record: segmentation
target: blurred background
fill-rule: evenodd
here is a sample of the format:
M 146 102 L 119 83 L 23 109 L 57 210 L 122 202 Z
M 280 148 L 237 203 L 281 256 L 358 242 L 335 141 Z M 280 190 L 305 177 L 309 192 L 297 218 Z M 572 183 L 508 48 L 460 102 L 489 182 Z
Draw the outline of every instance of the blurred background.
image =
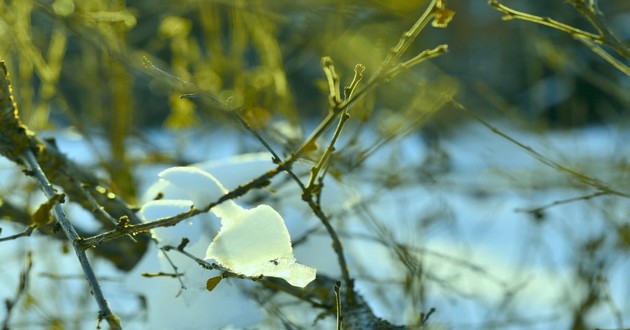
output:
M 367 67 L 366 75 L 376 71 L 389 50 L 425 9 L 428 1 L 160 1 L 3 1 L 0 36 L 3 44 L 0 54 L 8 64 L 26 122 L 37 130 L 59 124 L 105 128 L 116 136 L 141 128 L 165 126 L 175 128 L 216 122 L 216 112 L 198 100 L 183 100 L 176 97 L 186 87 L 152 81 L 142 62 L 143 55 L 162 69 L 223 100 L 232 97 L 232 102 L 266 114 L 257 117 L 278 117 L 297 125 L 300 118 L 318 118 L 328 110 L 320 60 L 324 55 L 332 58 L 343 81 L 349 82 L 354 64 L 361 63 Z M 458 2 L 446 3 L 457 15 L 448 28 L 426 30 L 413 45 L 406 57 L 443 43 L 449 44 L 449 54 L 431 62 L 430 68 L 418 68 L 401 79 L 376 91 L 380 95 L 374 109 L 399 108 L 408 102 L 418 90 L 418 78 L 428 83 L 449 78 L 458 88 L 458 98 L 482 108 L 494 105 L 504 110 L 510 109 L 531 119 L 559 126 L 582 125 L 615 119 L 628 104 L 627 78 L 566 33 L 522 21 L 501 21 L 502 14 L 482 1 Z M 554 1 L 542 4 L 519 1 L 507 1 L 517 9 L 551 18 L 593 32 L 587 20 L 564 1 Z M 625 1 L 605 1 L 599 5 L 610 28 L 621 38 L 627 40 L 630 34 L 630 4 Z

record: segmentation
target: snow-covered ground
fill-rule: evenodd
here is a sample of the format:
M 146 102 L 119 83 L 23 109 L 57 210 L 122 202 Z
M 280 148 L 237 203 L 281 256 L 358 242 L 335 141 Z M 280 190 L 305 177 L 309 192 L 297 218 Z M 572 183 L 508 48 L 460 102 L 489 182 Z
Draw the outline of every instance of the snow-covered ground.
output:
M 610 296 L 585 318 L 596 328 L 619 328 L 630 325 L 630 287 L 626 278 L 630 271 L 627 255 L 630 243 L 623 243 L 623 228 L 627 227 L 630 208 L 625 197 L 604 196 L 547 207 L 540 218 L 521 210 L 594 193 L 596 189 L 580 183 L 577 179 L 541 163 L 526 151 L 473 122 L 442 141 L 446 171 L 431 171 L 428 163 L 421 165 L 430 151 L 417 135 L 393 142 L 373 154 L 362 167 L 342 176 L 342 183 L 328 177 L 321 203 L 340 233 L 357 288 L 378 315 L 398 324 L 415 322 L 420 312 L 436 307 L 430 323 L 437 328 L 468 329 L 497 327 L 511 329 L 567 329 L 573 312 L 587 294 L 586 282 L 577 274 L 579 269 L 596 273 L 600 282 L 594 285 Z M 106 261 L 93 260 L 105 294 L 128 329 L 274 328 L 282 324 L 246 294 L 257 284 L 249 280 L 225 279 L 210 293 L 204 288 L 207 279 L 217 274 L 201 268 L 192 261 L 175 253 L 168 255 L 184 274 L 187 289 L 179 295 L 180 283 L 174 278 L 144 278 L 140 273 L 173 272 L 161 253 L 153 245 L 139 265 L 129 274 L 119 272 Z M 22 297 L 20 311 L 12 316 L 13 329 L 34 329 L 56 320 L 80 320 L 66 327 L 92 327 L 97 311 L 72 253 L 63 253 L 63 243 L 36 234 L 31 237 L 0 243 L 0 298 L 10 299 L 14 296 L 27 249 L 34 253 L 28 299 Z M 630 193 L 628 163 L 630 131 L 615 128 L 597 127 L 558 132 L 530 133 L 501 122 L 496 125 L 524 144 L 552 160 L 604 183 L 608 188 Z M 162 150 L 175 150 L 218 179 L 228 190 L 246 182 L 274 166 L 268 153 L 238 155 L 241 137 L 226 132 L 190 133 L 176 138 L 170 133 L 154 132 L 150 140 Z M 293 242 L 310 229 L 321 228 L 292 249 L 297 262 L 334 277 L 340 275 L 329 237 L 301 199 L 299 189 L 292 184 L 280 185 L 282 177 L 276 178 L 268 191 L 256 192 L 283 217 Z M 193 240 L 190 247 L 201 259 L 222 224 L 213 214 L 206 214 L 162 230 L 163 235 L 186 236 Z M 77 135 L 63 132 L 55 134 L 60 149 L 79 162 L 90 163 L 89 148 Z M 171 165 L 153 165 L 136 169 L 141 191 L 148 191 L 143 202 L 153 199 L 159 172 Z M 282 306 L 287 319 L 310 328 L 316 316 L 307 305 Z M 3 159 L 0 164 L 3 189 L 18 186 L 15 167 Z M 70 220 L 90 222 L 84 211 L 69 206 Z M 22 229 L 2 220 L 2 237 L 18 232 Z M 190 205 L 185 203 L 158 211 L 168 215 L 187 209 Z M 249 209 L 261 204 L 246 196 L 237 202 Z M 296 164 L 295 172 L 307 174 L 310 164 L 303 162 Z M 330 317 L 314 326 L 325 329 L 334 325 Z M 596 242 L 603 237 L 598 248 L 589 250 L 586 242 Z M 136 145 L 133 152 L 140 156 L 146 151 Z M 0 321 L 7 312 L 0 308 Z M 13 201 L 22 202 L 19 192 Z

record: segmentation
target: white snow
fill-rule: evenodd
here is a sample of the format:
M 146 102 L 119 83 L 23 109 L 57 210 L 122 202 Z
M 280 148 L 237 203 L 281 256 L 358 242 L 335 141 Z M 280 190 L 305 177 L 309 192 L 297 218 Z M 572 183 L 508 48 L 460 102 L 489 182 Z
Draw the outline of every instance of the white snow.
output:
M 290 236 L 283 219 L 281 215 L 268 205 L 263 204 L 251 209 L 245 209 L 230 199 L 210 209 L 214 214 L 221 219 L 221 227 L 219 232 L 207 248 L 205 258 L 214 260 L 231 271 L 248 277 L 267 276 L 284 278 L 289 284 L 303 288 L 315 278 L 315 269 L 297 263 L 293 255 Z M 218 180 L 209 173 L 194 167 L 172 167 L 160 173 L 160 178 L 181 191 L 191 199 L 193 208 L 203 209 L 228 192 Z M 162 200 L 147 203 L 144 208 L 152 209 L 157 202 L 162 206 L 177 207 L 185 211 L 191 205 L 179 200 L 172 200 L 173 205 L 169 205 L 170 200 Z M 141 214 L 146 215 L 147 211 L 143 210 Z

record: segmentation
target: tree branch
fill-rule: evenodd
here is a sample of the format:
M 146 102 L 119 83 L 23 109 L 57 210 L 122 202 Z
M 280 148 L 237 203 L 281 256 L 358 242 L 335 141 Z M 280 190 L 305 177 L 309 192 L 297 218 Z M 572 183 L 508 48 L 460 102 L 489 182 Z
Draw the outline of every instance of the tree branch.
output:
M 110 218 L 104 216 L 102 210 L 95 209 L 92 201 L 87 197 L 86 193 L 93 197 L 106 213 L 117 219 L 126 216 L 131 224 L 136 224 L 141 222 L 129 205 L 107 188 L 88 170 L 70 160 L 55 147 L 39 138 L 21 122 L 18 112 L 18 107 L 13 95 L 12 87 L 8 78 L 8 71 L 4 62 L 0 60 L 0 126 L 0 154 L 17 164 L 24 165 L 22 156 L 26 150 L 30 150 L 43 171 L 52 183 L 61 187 L 70 200 L 79 204 L 94 215 L 105 227 L 111 227 Z M 138 236 L 138 244 L 131 241 L 123 241 L 104 246 L 97 252 L 111 261 L 121 270 L 129 270 L 135 266 L 145 253 L 148 241 L 148 235 Z
M 99 320 L 106 320 L 112 330 L 122 329 L 121 322 L 119 318 L 110 310 L 109 305 L 102 292 L 93 270 L 88 260 L 86 253 L 79 244 L 80 238 L 72 225 L 64 213 L 59 202 L 55 202 L 52 208 L 53 214 L 68 239 L 71 243 L 76 254 L 92 293 L 99 307 Z M 24 163 L 39 184 L 47 198 L 53 198 L 56 193 L 36 159 L 32 151 L 28 149 L 25 150 L 22 158 Z

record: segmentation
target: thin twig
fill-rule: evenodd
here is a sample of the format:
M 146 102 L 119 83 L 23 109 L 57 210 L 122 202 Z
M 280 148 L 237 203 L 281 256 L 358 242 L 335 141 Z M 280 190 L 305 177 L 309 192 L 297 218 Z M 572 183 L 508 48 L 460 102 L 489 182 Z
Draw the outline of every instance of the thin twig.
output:
M 181 277 L 183 274 L 178 271 L 178 268 L 171 259 L 167 252 L 167 250 L 163 246 L 160 250 L 169 264 L 172 268 L 176 277 L 180 284 L 180 289 L 176 295 L 176 297 L 180 296 L 180 295 L 183 291 L 187 289 Z
M 502 4 L 497 0 L 489 0 L 489 5 L 499 11 L 505 13 L 504 20 L 517 19 L 531 22 L 549 27 L 569 34 L 574 38 L 584 44 L 603 59 L 625 74 L 630 76 L 630 67 L 619 60 L 601 47 L 600 45 L 606 45 L 614 49 L 616 53 L 630 61 L 630 48 L 622 43 L 610 30 L 603 21 L 601 17 L 601 13 L 591 4 L 587 6 L 583 1 L 570 1 L 577 11 L 585 17 L 598 32 L 598 34 L 585 31 L 570 25 L 560 22 L 549 17 L 544 17 L 516 10 Z
M 193 260 L 199 265 L 204 268 L 210 270 L 216 270 L 221 272 L 221 277 L 224 278 L 235 277 L 244 279 L 245 278 L 255 281 L 261 280 L 264 276 L 262 274 L 257 276 L 247 276 L 235 273 L 224 267 L 220 265 L 215 263 L 211 263 L 199 258 L 185 250 L 183 247 L 178 247 L 167 245 L 160 248 L 164 251 L 175 251 Z
M 423 326 L 427 325 L 428 322 L 431 315 L 437 310 L 433 307 L 432 306 L 426 314 L 422 313 L 421 314 L 421 325 Z
M 581 39 L 579 40 L 591 49 L 591 50 L 620 71 L 629 76 L 630 76 L 630 67 L 621 62 L 616 58 L 607 52 L 599 45 L 598 45 L 589 39 Z M 627 58 L 630 59 L 630 56 Z
M 612 32 L 604 21 L 602 12 L 597 7 L 597 2 L 590 0 L 588 6 L 583 0 L 572 0 L 574 1 L 569 1 L 576 9 L 583 16 L 588 19 L 591 24 L 599 33 L 602 38 L 604 44 L 606 44 L 613 48 L 618 54 L 630 60 L 630 49 L 626 44 L 625 46 L 616 35 Z
M 516 10 L 502 4 L 497 0 L 490 0 L 489 5 L 499 11 L 503 12 L 506 16 L 503 17 L 504 20 L 518 19 L 535 23 L 553 28 L 567 33 L 578 39 L 583 38 L 587 38 L 601 44 L 603 40 L 601 36 L 590 32 L 585 31 L 567 24 L 562 23 L 549 17 L 543 17 Z
M 548 204 L 537 207 L 531 208 L 518 208 L 514 210 L 517 212 L 522 212 L 534 214 L 541 214 L 542 211 L 549 208 L 560 205 L 574 202 L 588 200 L 597 197 L 602 196 L 609 195 L 609 193 L 601 191 L 597 192 L 580 196 L 564 199 L 554 201 Z
M 11 235 L 6 237 L 2 237 L 0 238 L 0 242 L 12 240 L 22 237 L 26 237 L 31 236 L 32 233 L 37 226 L 33 225 L 28 225 L 25 230 L 17 234 Z M 1 230 L 0 228 L 0 232 L 1 234 Z
M 403 72 L 408 71 L 412 67 L 432 58 L 442 55 L 448 51 L 448 44 L 442 44 L 430 49 L 424 50 L 417 55 L 410 59 L 393 67 L 385 73 L 385 78 L 390 79 Z
M 239 115 L 237 113 L 235 116 L 244 127 L 272 154 L 272 162 L 276 164 L 280 164 L 281 160 L 280 156 L 276 153 L 269 143 L 250 125 Z M 306 189 L 303 183 L 296 174 L 292 171 L 290 166 L 284 168 L 284 170 L 296 183 L 302 190 Z
M 349 274 L 349 268 L 343 251 L 343 247 L 339 236 L 333 228 L 327 215 L 322 210 L 320 205 L 315 202 L 312 198 L 303 196 L 303 198 L 308 204 L 315 215 L 320 219 L 333 243 L 332 246 L 337 256 L 338 261 L 344 282 L 346 286 L 347 297 L 350 304 L 353 302 L 354 290 L 353 280 L 351 278 Z
M 338 330 L 342 330 L 343 318 L 341 306 L 341 299 L 340 290 L 341 282 L 337 281 L 334 290 L 335 294 L 336 316 L 336 329 Z
M 460 103 L 451 98 L 450 102 L 455 108 L 464 112 L 471 117 L 496 134 L 519 147 L 527 152 L 536 159 L 542 163 L 558 171 L 566 174 L 589 186 L 596 188 L 601 192 L 607 194 L 620 196 L 621 197 L 630 198 L 630 194 L 617 190 L 611 188 L 597 179 L 591 177 L 556 162 L 539 153 L 531 147 L 520 142 L 474 113 L 469 111 Z
M 391 65 L 405 52 L 420 33 L 433 17 L 438 4 L 443 2 L 442 1 L 432 0 L 422 15 L 409 30 L 405 32 L 394 47 L 390 51 L 383 63 L 380 71 L 385 71 L 389 70 Z M 380 74 L 376 75 L 380 77 Z
M 17 304 L 20 298 L 24 295 L 28 288 L 29 280 L 32 267 L 32 252 L 29 251 L 26 256 L 26 263 L 23 270 L 20 275 L 20 278 L 16 294 L 12 300 L 6 298 L 5 301 L 6 313 L 5 318 L 2 323 L 2 330 L 9 330 L 10 326 L 9 325 L 13 309 Z
M 100 285 L 90 264 L 85 251 L 81 247 L 79 243 L 81 239 L 68 219 L 63 211 L 59 202 L 56 202 L 52 208 L 53 214 L 69 241 L 70 241 L 75 252 L 92 293 L 99 307 L 99 320 L 105 320 L 109 325 L 111 329 L 122 329 L 121 321 L 119 317 L 111 311 L 108 303 L 101 290 Z M 36 158 L 31 150 L 26 150 L 23 155 L 23 161 L 38 183 L 47 198 L 52 198 L 56 193 L 46 176 L 37 162 Z
M 82 192 L 88 201 L 93 207 L 92 212 L 99 213 L 103 218 L 107 219 L 114 225 L 119 225 L 121 221 L 118 221 L 107 212 L 103 207 L 99 205 L 90 192 L 86 190 L 83 184 L 79 182 L 75 182 Z M 133 237 L 129 234 L 126 236 L 135 243 L 139 242 Z
M 347 106 L 343 111 L 333 136 L 326 149 L 316 165 L 311 170 L 311 175 L 306 189 L 313 189 L 314 185 L 319 173 L 328 162 L 331 154 L 333 153 L 337 141 L 340 136 L 344 126 L 350 117 L 348 113 L 349 108 Z M 331 90 L 330 93 L 331 107 L 334 109 L 338 104 L 332 101 L 338 97 L 338 91 L 339 86 L 338 82 L 339 78 L 336 74 L 332 75 L 330 72 L 334 73 L 334 66 L 331 59 L 329 57 L 326 61 L 322 60 L 326 74 L 330 88 L 336 88 L 337 90 Z M 354 92 L 362 78 L 365 68 L 362 64 L 356 64 L 354 71 L 354 76 L 352 82 L 344 90 L 344 101 L 352 97 Z

